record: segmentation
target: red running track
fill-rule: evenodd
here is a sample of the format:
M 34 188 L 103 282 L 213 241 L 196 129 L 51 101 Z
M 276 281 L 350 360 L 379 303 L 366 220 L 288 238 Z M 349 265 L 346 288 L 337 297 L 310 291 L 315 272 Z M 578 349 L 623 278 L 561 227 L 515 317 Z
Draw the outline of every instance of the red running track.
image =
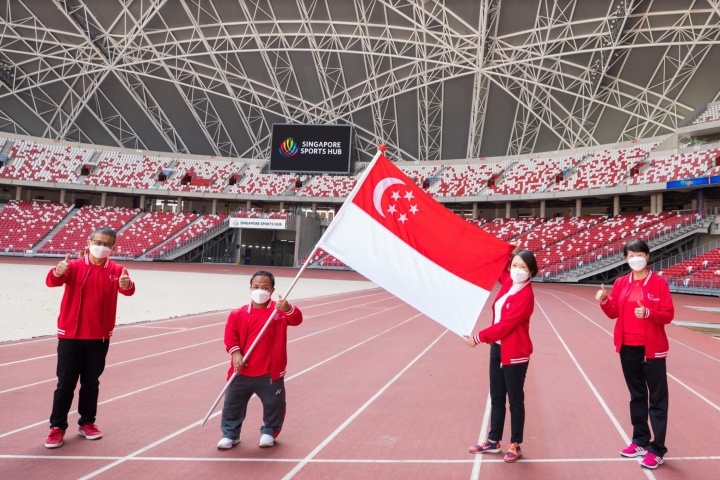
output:
M 382 290 L 374 290 L 298 301 L 307 318 L 301 327 L 289 329 L 288 414 L 283 432 L 273 449 L 258 449 L 261 404 L 252 399 L 240 445 L 230 451 L 218 452 L 219 410 L 203 428 L 198 423 L 223 384 L 228 362 L 221 340 L 226 312 L 190 316 L 117 328 L 102 381 L 98 422 L 105 435 L 101 441 L 88 441 L 75 435 L 71 426 L 64 447 L 50 451 L 43 447 L 55 378 L 54 338 L 0 344 L 0 465 L 4 478 L 221 478 L 232 475 L 258 479 L 392 478 L 403 479 L 648 479 L 715 479 L 720 465 L 720 341 L 676 325 L 667 326 L 672 348 L 668 361 L 671 399 L 667 462 L 654 473 L 641 469 L 636 460 L 621 458 L 618 453 L 631 434 L 627 393 L 609 332 L 614 324 L 596 306 L 593 287 L 535 285 L 537 306 L 530 325 L 535 347 L 526 385 L 527 413 L 523 461 L 506 465 L 499 455 L 471 456 L 466 449 L 487 431 L 488 347 L 467 348 L 463 341 Z M 697 297 L 675 296 L 679 319 L 699 321 L 713 314 L 686 309 L 686 305 L 706 305 Z M 485 326 L 491 317 L 487 307 L 477 325 Z M 78 419 L 75 412 L 70 417 L 71 425 Z

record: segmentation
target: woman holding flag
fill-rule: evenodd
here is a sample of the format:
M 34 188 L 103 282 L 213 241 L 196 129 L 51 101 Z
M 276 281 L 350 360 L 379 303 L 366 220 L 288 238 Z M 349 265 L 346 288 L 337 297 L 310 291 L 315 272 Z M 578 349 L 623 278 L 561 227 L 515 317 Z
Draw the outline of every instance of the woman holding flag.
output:
M 534 307 L 534 297 L 531 280 L 539 271 L 533 253 L 527 250 L 519 250 L 519 243 L 515 243 L 515 248 L 511 253 L 510 268 L 503 271 L 499 279 L 501 286 L 492 308 L 493 318 L 491 326 L 472 336 L 465 336 L 466 342 L 471 348 L 483 342 L 491 345 L 489 371 L 490 375 L 491 423 L 488 438 L 481 444 L 469 448 L 471 453 L 500 453 L 506 412 L 506 396 L 510 404 L 511 426 L 511 442 L 506 451 L 504 460 L 509 463 L 517 461 L 522 455 L 520 446 L 522 442 L 525 417 L 524 396 L 524 383 L 533 347 L 529 334 L 529 323 Z
M 633 436 L 631 444 L 619 452 L 626 457 L 644 457 L 640 465 L 653 470 L 663 463 L 663 457 L 667 451 L 665 444 L 668 408 L 668 388 L 666 362 L 669 346 L 664 326 L 672 321 L 675 312 L 668 285 L 664 279 L 646 268 L 650 253 L 648 245 L 640 239 L 633 239 L 624 246 L 624 255 L 631 269 L 630 273 L 616 280 L 609 295 L 603 284 L 596 295 L 602 309 L 609 318 L 617 320 L 614 331 L 614 343 L 619 354 L 623 372 L 630 395 L 630 414 L 633 425 Z M 648 426 L 649 415 L 655 440 L 650 441 L 651 435 Z

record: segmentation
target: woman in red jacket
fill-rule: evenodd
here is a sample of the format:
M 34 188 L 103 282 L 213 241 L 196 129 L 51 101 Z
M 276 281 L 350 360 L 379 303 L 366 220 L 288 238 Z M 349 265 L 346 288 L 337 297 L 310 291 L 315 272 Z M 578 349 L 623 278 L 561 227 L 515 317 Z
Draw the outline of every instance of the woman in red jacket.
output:
M 665 280 L 646 269 L 650 251 L 645 241 L 635 239 L 625 244 L 624 253 L 632 272 L 616 280 L 609 295 L 603 284 L 595 296 L 608 318 L 617 319 L 614 331 L 614 341 L 631 398 L 630 411 L 633 428 L 633 442 L 619 453 L 626 457 L 644 456 L 641 466 L 654 469 L 663 463 L 663 457 L 668 450 L 665 446 L 668 406 L 668 389 L 666 363 L 669 346 L 664 326 L 672 321 L 675 313 L 669 288 Z M 648 426 L 649 415 L 655 440 L 650 441 L 651 435 Z
M 492 325 L 473 336 L 466 336 L 466 342 L 471 348 L 481 343 L 491 344 L 489 369 L 490 377 L 491 417 L 491 428 L 487 439 L 481 444 L 469 448 L 471 453 L 500 453 L 506 412 L 506 396 L 510 404 L 511 426 L 511 442 L 507 449 L 504 460 L 509 463 L 517 461 L 522 455 L 520 446 L 522 442 L 525 417 L 524 396 L 524 383 L 533 347 L 529 334 L 529 323 L 534 307 L 534 297 L 531 280 L 539 271 L 533 253 L 527 250 L 519 250 L 517 245 L 511 256 L 510 269 L 503 272 L 499 279 L 501 286 L 493 305 L 493 316 Z

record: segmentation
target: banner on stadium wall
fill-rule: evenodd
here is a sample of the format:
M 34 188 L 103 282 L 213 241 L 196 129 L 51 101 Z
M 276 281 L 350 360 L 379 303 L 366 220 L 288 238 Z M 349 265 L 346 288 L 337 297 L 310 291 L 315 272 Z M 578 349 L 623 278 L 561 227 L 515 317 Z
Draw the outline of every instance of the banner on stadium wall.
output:
M 666 188 L 670 189 L 675 188 L 683 188 L 697 186 L 708 185 L 709 181 L 708 177 L 704 177 L 702 178 L 688 179 L 666 182 Z
M 710 177 L 709 182 L 711 184 L 720 184 L 720 175 L 718 175 Z
M 275 229 L 282 230 L 286 229 L 287 219 L 274 219 L 252 218 L 230 218 L 229 224 L 230 228 L 253 229 Z

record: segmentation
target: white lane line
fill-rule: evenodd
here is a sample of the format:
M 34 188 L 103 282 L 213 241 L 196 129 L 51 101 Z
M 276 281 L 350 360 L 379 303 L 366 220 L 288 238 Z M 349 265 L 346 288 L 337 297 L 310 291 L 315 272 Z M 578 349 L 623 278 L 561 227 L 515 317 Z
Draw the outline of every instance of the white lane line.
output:
M 159 324 L 168 322 L 197 319 L 202 317 L 218 315 L 228 313 L 231 309 L 220 310 L 202 313 L 185 315 L 167 319 L 135 322 L 134 323 L 118 325 L 115 330 L 122 330 L 133 327 Z M 384 291 L 379 292 L 366 295 L 357 296 L 314 305 L 297 305 L 304 309 L 313 308 L 340 302 L 356 300 L 362 298 L 375 296 L 388 293 Z M 57 336 L 48 336 L 50 337 L 32 340 L 22 341 L 13 341 L 0 344 L 0 348 L 10 347 L 53 340 L 57 340 Z M 293 302 L 295 304 L 324 298 L 328 298 L 343 295 L 351 295 L 354 293 L 362 293 L 366 291 L 375 291 L 380 289 L 370 289 L 353 292 L 349 292 L 325 295 L 300 299 Z
M 480 444 L 486 439 L 491 410 L 491 398 L 489 392 L 488 395 L 484 413 L 481 425 L 481 428 L 479 436 L 478 444 Z M 477 454 L 473 462 L 473 468 L 471 474 L 471 480 L 478 480 L 479 478 L 481 468 L 481 464 L 483 460 L 483 454 Z
M 122 344 L 164 336 L 188 332 L 196 330 L 225 324 L 227 322 L 220 322 L 207 325 L 169 332 L 131 339 L 117 342 L 112 342 L 112 346 L 116 346 Z M 55 353 L 52 354 L 19 360 L 0 364 L 0 367 L 18 364 L 47 358 L 56 357 Z
M 720 363 L 720 359 L 712 356 L 704 352 L 668 336 L 669 340 L 678 344 L 697 353 L 710 359 Z M 599 308 L 598 304 L 590 301 L 580 296 L 568 293 L 553 289 L 547 289 L 561 294 L 569 295 L 578 298 L 585 302 L 590 304 L 597 308 Z M 554 296 L 554 295 L 547 292 L 539 289 L 539 292 Z M 719 337 L 712 337 L 719 340 Z M 558 300 L 563 301 L 559 299 L 559 297 Z
M 222 341 L 222 338 L 211 340 L 194 344 L 173 349 L 127 360 L 107 365 L 105 368 L 109 368 L 137 361 L 159 356 L 195 347 L 204 345 L 215 342 Z M 52 382 L 57 380 L 56 376 L 55 378 L 48 379 L 24 385 L 0 391 L 1 394 L 26 388 L 46 383 Z
M 133 457 L 126 460 L 129 461 L 180 462 L 197 462 L 222 463 L 229 462 L 250 463 L 254 462 L 265 463 L 299 463 L 305 459 L 298 458 L 223 457 Z M 468 459 L 463 460 L 451 459 L 310 459 L 306 463 L 357 464 L 469 464 L 475 461 Z M 617 463 L 636 462 L 636 459 L 617 456 L 619 457 L 596 458 L 550 458 L 546 459 L 528 458 L 523 458 L 522 463 Z M 49 455 L 10 455 L 0 454 L 0 459 L 39 460 L 77 460 L 92 461 L 105 460 L 110 461 L 123 459 L 126 457 L 112 456 L 71 456 Z M 713 461 L 720 460 L 720 456 L 702 456 L 698 457 L 665 457 L 664 461 Z M 485 459 L 482 463 L 506 463 L 501 459 Z
M 169 332 L 162 333 L 115 342 L 112 342 L 112 346 L 116 346 L 122 344 L 134 342 L 142 340 L 187 332 L 204 328 L 221 325 L 226 325 L 225 321 L 216 323 Z M 359 305 L 355 305 L 332 311 L 305 317 L 305 320 L 319 317 L 355 308 L 396 298 L 393 296 L 388 296 L 388 297 Z M 47 358 L 56 357 L 55 353 L 47 355 L 20 360 L 0 364 L 0 367 L 23 363 Z
M 580 365 L 576 358 L 562 337 L 557 330 L 547 314 L 536 299 L 536 302 L 552 329 L 570 357 L 578 370 L 588 385 L 605 412 L 608 416 L 618 432 L 623 439 L 625 444 L 630 444 L 631 441 L 606 403 L 596 388 Z M 650 470 L 641 467 L 641 469 L 650 480 L 655 480 L 655 477 Z M 637 461 L 639 464 L 640 460 L 638 457 Z
M 308 454 L 305 458 L 283 477 L 283 480 L 288 480 L 294 477 L 308 462 L 308 460 L 312 459 L 335 438 L 354 420 L 362 413 L 378 398 L 435 345 L 449 330 L 445 330 L 419 354 L 397 374 L 347 419 L 334 431 Z
M 209 369 L 221 366 L 229 366 L 229 362 L 225 361 L 222 363 L 218 364 L 180 376 L 121 395 L 98 403 L 98 405 L 102 405 L 126 397 L 185 378 L 192 375 L 203 372 Z M 377 315 L 384 312 L 377 312 L 334 326 L 319 331 L 309 335 L 288 341 L 289 344 L 299 340 L 325 332 L 347 324 L 353 323 L 359 320 Z M 0 438 L 7 436 L 41 425 L 47 424 L 47 420 L 43 420 L 2 434 L 0 434 Z M 77 413 L 77 409 L 68 413 L 71 414 Z M 401 304 L 391 308 L 395 308 L 405 305 Z M 370 340 L 380 335 L 380 334 L 370 338 Z M 392 328 L 381 333 L 384 333 L 392 329 Z M 306 370 L 300 373 L 303 373 L 310 370 Z M 362 341 L 358 346 L 364 343 Z M 316 365 L 320 365 L 324 362 L 322 362 Z M 348 351 L 355 347 L 351 347 Z
M 200 426 L 202 420 L 199 420 L 154 442 L 124 457 L 119 458 L 114 462 L 83 477 L 79 480 L 85 480 L 93 477 L 111 469 L 127 461 L 135 458 L 139 455 L 169 440 L 170 440 L 195 427 Z M 336 354 L 320 362 L 285 379 L 286 382 L 298 377 L 336 358 L 361 346 L 380 336 L 413 320 L 422 314 L 418 314 L 410 318 L 351 347 Z M 209 417 L 212 419 L 222 414 L 222 409 Z
M 165 354 L 174 352 L 185 349 L 203 345 L 217 341 L 217 339 L 208 341 L 153 354 L 124 361 L 113 364 L 107 365 L 106 368 L 112 367 L 136 361 L 158 356 Z M 309 334 L 289 341 L 289 343 L 300 340 L 337 328 L 347 325 L 374 315 L 398 308 L 405 304 L 401 304 L 391 307 L 386 308 L 381 312 L 377 312 L 374 314 L 365 316 L 321 330 Z M 16 387 L 0 391 L 1 394 L 55 381 L 57 378 L 52 378 Z M 306 317 L 310 319 L 314 317 Z
M 720 411 L 720 407 L 698 392 L 679 379 L 675 376 L 668 372 L 667 371 L 667 376 L 672 379 L 685 388 L 690 392 L 695 395 L 710 406 L 719 411 Z M 546 293 L 546 295 L 550 295 L 566 305 L 603 331 L 611 337 L 613 337 L 613 333 L 609 331 L 599 324 L 594 321 L 584 314 L 573 307 L 569 304 L 563 300 L 552 294 Z

